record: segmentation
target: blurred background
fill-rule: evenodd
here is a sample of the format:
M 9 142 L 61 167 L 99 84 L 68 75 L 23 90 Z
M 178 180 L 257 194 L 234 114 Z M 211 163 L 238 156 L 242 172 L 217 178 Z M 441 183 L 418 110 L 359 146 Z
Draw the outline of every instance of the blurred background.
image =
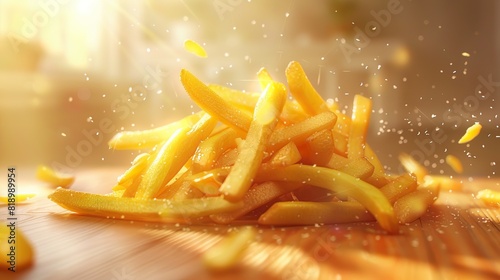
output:
M 78 0 L 0 0 L 0 166 L 30 167 L 45 163 L 61 171 L 74 172 L 85 168 L 122 165 L 127 166 L 136 152 L 108 150 L 107 142 L 115 133 L 124 130 L 146 129 L 168 123 L 198 109 L 191 103 L 179 82 L 178 74 L 181 68 L 187 68 L 207 83 L 217 83 L 248 91 L 258 91 L 255 73 L 265 66 L 277 80 L 284 81 L 284 71 L 289 61 L 296 60 L 303 65 L 311 81 L 323 96 L 340 102 L 348 114 L 354 94 L 369 96 L 374 102 L 369 141 L 392 173 L 401 170 L 396 157 L 403 151 L 411 154 L 436 174 L 456 175 L 444 162 L 445 155 L 452 154 L 460 158 L 465 168 L 464 176 L 498 176 L 500 136 L 499 104 L 500 80 L 500 2 L 491 0 L 470 1 L 352 0 L 277 1 L 251 0 L 118 1 Z M 473 122 L 481 122 L 483 130 L 479 137 L 467 145 L 457 145 L 457 140 Z M 197 57 L 182 48 L 187 38 L 200 43 L 208 53 L 208 58 Z

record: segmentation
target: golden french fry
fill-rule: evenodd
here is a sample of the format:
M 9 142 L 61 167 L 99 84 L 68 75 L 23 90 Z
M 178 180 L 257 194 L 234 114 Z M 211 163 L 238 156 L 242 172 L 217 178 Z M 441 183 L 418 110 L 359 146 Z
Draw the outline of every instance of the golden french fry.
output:
M 48 198 L 68 210 L 82 214 L 110 218 L 147 221 L 185 221 L 191 219 L 235 210 L 240 208 L 243 204 L 229 202 L 221 197 L 214 197 L 195 199 L 188 199 L 184 201 L 176 201 L 164 199 L 142 199 L 118 197 L 107 195 L 94 194 L 58 188 Z
M 408 154 L 404 153 L 399 154 L 399 159 L 405 169 L 409 172 L 415 174 L 416 178 L 419 183 L 423 183 L 428 173 L 427 169 L 413 158 L 413 157 Z
M 300 182 L 328 189 L 340 194 L 353 198 L 365 207 L 375 216 L 381 227 L 390 232 L 397 232 L 398 228 L 397 223 L 392 206 L 387 199 L 379 189 L 359 179 L 342 172 L 322 167 L 316 167 L 298 164 L 281 168 L 277 168 L 270 171 L 265 171 L 259 174 L 256 178 L 256 182 L 273 181 Z
M 343 156 L 339 155 L 335 153 L 332 153 L 329 160 L 326 165 L 326 167 L 337 170 L 343 167 L 348 164 L 349 160 L 349 159 Z
M 458 142 L 459 144 L 463 144 L 467 143 L 471 141 L 476 137 L 478 136 L 482 128 L 482 125 L 478 122 L 476 122 L 466 130 L 466 133 L 460 138 Z
M 194 153 L 200 142 L 209 136 L 216 124 L 217 120 L 209 115 L 205 115 L 191 129 L 187 128 L 182 128 L 175 132 L 168 141 L 163 144 L 156 157 L 145 172 L 136 192 L 136 198 L 143 199 L 149 199 L 154 197 L 162 186 L 168 183 L 180 170 L 183 166 Z
M 3 223 L 0 226 L 0 240 L 4 243 L 0 247 L 0 268 L 5 271 L 5 275 L 10 274 L 22 273 L 27 268 L 31 266 L 34 262 L 34 250 L 30 242 L 23 232 L 23 231 L 18 228 L 18 225 L 13 226 Z M 16 279 L 16 276 L 10 276 L 14 278 L 7 277 L 6 279 Z M 14 240 L 14 242 L 9 242 L 10 240 Z M 10 259 L 14 256 L 14 260 Z
M 118 178 L 118 184 L 123 184 L 127 181 L 133 180 L 142 173 L 143 170 L 147 167 L 148 161 L 150 155 L 147 153 L 142 153 L 137 156 L 132 163 L 132 166 L 120 176 Z
M 282 113 L 280 117 L 281 120 L 284 125 L 289 125 L 297 123 L 303 121 L 309 117 L 295 100 L 287 100 L 283 109 Z
M 220 188 L 220 192 L 230 201 L 237 201 L 241 199 L 252 183 L 254 177 L 262 162 L 263 154 L 265 150 L 270 136 L 276 124 L 279 116 L 283 108 L 286 98 L 286 91 L 283 85 L 275 82 L 269 84 L 256 105 L 253 120 L 235 163 L 226 179 Z
M 222 154 L 216 161 L 215 165 L 213 166 L 216 168 L 233 166 L 238 156 L 239 152 L 238 148 L 233 148 L 235 149 L 231 149 Z
M 15 197 L 4 196 L 0 196 L 0 205 L 5 205 L 9 204 L 9 198 L 12 202 L 15 198 L 15 204 L 28 201 L 32 198 L 36 196 L 36 194 L 32 193 L 23 193 L 21 194 L 17 193 L 16 192 Z
M 333 131 L 345 137 L 348 137 L 351 129 L 351 125 L 352 121 L 350 117 L 338 111 L 333 112 L 337 115 L 337 121 L 333 129 Z
M 372 105 L 371 100 L 367 98 L 360 95 L 355 95 L 353 104 L 352 113 L 352 119 L 348 139 L 348 158 L 360 158 L 365 156 L 365 150 L 366 140 Z
M 292 202 L 278 202 L 272 205 L 258 220 L 259 224 L 281 226 L 326 224 L 343 223 L 368 222 L 375 221 L 375 217 L 360 204 L 356 202 L 316 202 L 294 201 Z
M 178 191 L 182 188 L 183 188 L 183 185 L 191 185 L 191 181 L 185 179 L 191 175 L 192 175 L 190 170 L 183 172 L 182 171 L 178 172 L 183 174 L 179 175 L 177 179 L 172 179 L 170 183 L 165 186 L 161 188 L 155 198 L 160 199 L 173 199 L 173 198 Z
M 243 206 L 239 209 L 230 212 L 212 215 L 211 218 L 214 222 L 225 224 L 229 223 L 243 216 L 251 211 L 272 201 L 279 197 L 296 189 L 302 186 L 300 184 L 294 183 L 274 182 L 270 181 L 255 185 L 248 190 L 242 198 Z
M 385 169 L 377 156 L 370 146 L 370 145 L 366 144 L 364 152 L 365 152 L 365 158 L 373 165 L 374 169 L 372 176 L 364 180 L 375 186 L 379 187 L 379 188 L 389 183 L 389 181 L 385 173 Z
M 440 190 L 461 190 L 463 186 L 462 182 L 459 180 L 444 176 L 434 175 L 427 175 L 424 180 L 425 182 L 430 181 L 434 182 L 440 186 Z
M 293 142 L 290 142 L 272 155 L 270 159 L 266 162 L 262 164 L 261 168 L 271 168 L 290 165 L 297 163 L 301 160 L 301 156 L 300 152 L 297 147 Z
M 196 183 L 192 183 L 188 185 L 196 188 L 200 191 L 207 196 L 217 196 L 221 194 L 219 190 L 221 185 L 223 183 L 216 180 L 215 181 L 215 177 L 210 176 L 206 178 L 200 178 Z
M 446 162 L 455 172 L 460 174 L 463 173 L 463 167 L 461 161 L 455 156 L 451 155 L 447 155 L 445 159 Z
M 214 168 L 216 161 L 222 154 L 228 150 L 236 147 L 236 142 L 235 140 L 238 134 L 235 130 L 228 128 L 216 134 L 211 136 L 201 143 L 197 149 L 193 157 L 192 170 L 193 173 L 196 173 Z
M 336 119 L 336 115 L 331 112 L 324 112 L 306 119 L 304 121 L 285 127 L 276 130 L 272 133 L 267 150 L 269 152 L 275 151 L 281 148 L 289 142 L 295 142 L 296 145 L 299 146 L 305 142 L 308 137 L 316 132 L 316 131 L 326 129 L 330 129 L 334 126 Z
M 136 178 L 129 180 L 130 182 L 119 196 L 122 197 L 135 197 L 137 191 L 140 184 L 142 180 L 142 176 L 137 176 Z M 118 192 L 117 195 L 121 193 L 119 192 Z
M 421 187 L 416 190 L 405 195 L 399 199 L 394 203 L 394 211 L 399 222 L 403 224 L 412 222 L 424 215 L 427 210 L 434 202 L 437 198 L 439 193 L 439 184 L 432 183 L 425 186 Z
M 321 166 L 326 166 L 334 152 L 334 142 L 331 129 L 324 129 L 314 133 L 306 139 L 304 145 L 301 146 L 301 150 L 303 158 L 303 163 L 311 165 L 315 164 Z
M 386 196 L 390 203 L 394 204 L 396 201 L 405 195 L 412 192 L 416 190 L 418 185 L 416 177 L 409 173 L 405 173 L 397 177 L 393 180 L 382 187 L 380 189 L 385 196 Z
M 241 258 L 245 250 L 250 244 L 256 236 L 256 229 L 252 227 L 245 227 L 232 232 L 203 254 L 203 261 L 208 268 L 214 270 L 226 270 L 235 266 Z
M 238 107 L 243 109 L 252 111 L 260 95 L 261 94 L 252 92 L 251 93 L 243 92 L 229 88 L 219 85 L 211 84 L 207 86 L 225 100 L 234 105 Z
M 273 82 L 274 81 L 269 73 L 266 68 L 261 68 L 257 73 L 258 80 L 261 88 L 263 91 L 268 85 L 268 84 Z
M 491 189 L 483 189 L 476 194 L 476 198 L 481 200 L 488 205 L 493 206 L 500 207 L 500 191 L 496 191 Z
M 291 94 L 298 102 L 307 114 L 313 115 L 318 114 L 324 112 L 330 111 L 326 103 L 321 96 L 315 89 L 311 84 L 299 62 L 295 61 L 291 61 L 287 67 L 286 72 L 286 76 L 287 80 L 290 90 Z
M 186 40 L 184 43 L 184 48 L 189 52 L 199 57 L 206 58 L 207 56 L 207 54 L 204 48 L 193 40 Z
M 364 157 L 362 158 L 358 158 L 351 160 L 348 161 L 346 165 L 338 169 L 340 171 L 350 175 L 354 177 L 359 178 L 365 180 L 372 176 L 374 169 L 373 165 L 365 158 Z
M 203 192 L 207 189 L 208 193 L 213 193 L 212 188 L 213 185 L 222 185 L 225 179 L 231 171 L 231 167 L 220 167 L 222 168 L 217 168 L 207 171 L 200 172 L 196 174 L 192 174 L 187 176 L 186 180 L 190 182 L 193 186 L 197 188 Z
M 344 157 L 347 157 L 348 155 L 348 137 L 345 136 L 338 132 L 334 130 L 332 132 L 334 143 L 334 149 L 335 153 Z
M 73 183 L 75 179 L 75 177 L 71 175 L 63 174 L 57 172 L 51 168 L 47 166 L 43 165 L 39 165 L 36 171 L 36 175 L 37 179 L 46 182 L 50 184 L 54 187 L 62 187 L 66 188 L 70 187 Z
M 374 171 L 374 166 L 365 158 L 349 159 L 335 153 L 332 153 L 330 159 L 326 165 L 326 167 L 344 172 L 354 177 L 359 178 L 365 180 L 371 176 Z
M 163 144 L 154 159 L 149 165 L 143 175 L 143 177 L 139 185 L 136 190 L 135 198 L 146 199 L 153 198 L 161 187 L 166 181 L 171 179 L 166 177 L 173 177 L 175 174 L 175 167 L 181 168 L 178 163 L 175 166 L 175 156 L 176 152 L 182 149 L 183 142 L 187 139 L 186 135 L 189 128 L 185 127 L 186 128 L 180 128 L 172 135 L 170 139 Z
M 184 201 L 189 199 L 200 198 L 204 197 L 204 193 L 200 190 L 194 187 L 190 184 L 181 184 L 179 188 L 172 198 L 172 200 L 179 201 Z M 217 195 L 213 195 L 211 196 L 216 196 L 220 194 L 215 194 Z M 206 196 L 209 197 L 209 195 Z
M 181 72 L 181 81 L 186 91 L 190 96 L 193 101 L 205 111 L 222 122 L 240 132 L 247 133 L 253 118 L 245 112 L 232 106 L 216 93 L 203 83 L 191 73 L 184 69 Z
M 132 149 L 138 149 L 151 148 L 169 139 L 174 132 L 180 128 L 185 127 L 189 127 L 195 124 L 205 113 L 202 111 L 186 117 L 180 120 L 161 127 L 147 130 L 135 131 L 125 131 L 117 133 L 108 143 L 109 148 L 117 150 Z

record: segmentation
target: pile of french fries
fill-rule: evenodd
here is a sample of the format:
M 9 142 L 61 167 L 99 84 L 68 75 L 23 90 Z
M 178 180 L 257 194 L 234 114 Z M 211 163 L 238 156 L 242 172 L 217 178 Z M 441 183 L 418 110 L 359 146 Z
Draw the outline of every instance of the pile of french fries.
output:
M 401 159 L 408 172 L 400 175 L 389 175 L 367 142 L 367 135 L 372 107 L 371 99 L 358 95 L 354 97 L 351 116 L 342 113 L 337 104 L 325 101 L 311 84 L 300 64 L 293 60 L 286 69 L 287 86 L 273 79 L 264 68 L 257 73 L 262 93 L 248 93 L 218 85 L 206 85 L 186 69 L 180 72 L 181 81 L 190 97 L 202 110 L 170 124 L 150 130 L 119 132 L 109 142 L 110 148 L 118 150 L 142 150 L 119 179 L 109 195 L 100 195 L 59 188 L 49 198 L 65 208 L 79 213 L 110 218 L 183 223 L 238 223 L 285 226 L 364 222 L 376 221 L 386 232 L 397 233 L 399 223 L 407 223 L 419 218 L 436 199 L 443 179 L 428 176 L 425 169 L 407 155 L 402 154 Z

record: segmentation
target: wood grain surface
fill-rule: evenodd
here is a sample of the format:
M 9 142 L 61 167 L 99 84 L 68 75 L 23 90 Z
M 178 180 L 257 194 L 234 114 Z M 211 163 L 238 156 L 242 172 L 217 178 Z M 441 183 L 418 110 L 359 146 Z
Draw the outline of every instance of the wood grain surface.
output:
M 500 279 L 500 209 L 486 206 L 471 195 L 483 188 L 500 189 L 500 179 L 465 179 L 463 191 L 442 191 L 436 204 L 420 219 L 410 224 L 401 226 L 401 234 L 387 235 L 374 223 L 345 224 L 303 227 L 259 227 L 256 241 L 250 245 L 239 265 L 230 271 L 220 273 L 208 272 L 201 260 L 201 254 L 233 228 L 228 226 L 188 226 L 130 221 L 82 216 L 66 211 L 46 198 L 50 190 L 42 191 L 37 182 L 23 182 L 32 185 L 40 194 L 29 202 L 17 207 L 18 225 L 35 247 L 35 263 L 28 269 L 11 274 L 4 269 L 0 274 L 0 279 L 111 279 L 115 280 L 164 279 L 377 279 Z M 94 170 L 88 169 L 79 173 L 73 189 L 98 193 L 108 193 L 122 169 Z M 6 209 L 1 209 L 1 220 L 6 220 Z

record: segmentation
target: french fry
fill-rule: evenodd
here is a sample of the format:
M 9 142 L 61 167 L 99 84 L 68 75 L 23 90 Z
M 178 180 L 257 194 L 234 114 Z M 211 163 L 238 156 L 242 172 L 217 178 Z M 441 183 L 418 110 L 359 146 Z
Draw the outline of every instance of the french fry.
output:
M 302 155 L 303 159 L 303 163 L 311 165 L 315 164 L 321 166 L 326 166 L 334 152 L 334 142 L 331 129 L 325 129 L 316 132 L 307 138 L 306 139 L 304 145 L 301 146 Z
M 196 77 L 187 70 L 183 69 L 180 74 L 182 83 L 186 91 L 194 102 L 210 115 L 241 133 L 246 133 L 248 130 L 252 121 L 252 117 L 245 112 L 232 106 L 216 93 L 203 83 Z
M 226 236 L 218 243 L 212 247 L 203 254 L 203 261 L 208 268 L 214 270 L 227 270 L 235 266 L 238 262 L 246 249 L 256 236 L 256 229 L 252 227 L 245 227 L 231 233 Z
M 161 188 L 155 198 L 160 199 L 173 199 L 173 198 L 180 189 L 183 188 L 183 185 L 191 185 L 192 182 L 190 180 L 186 180 L 191 174 L 190 170 L 188 170 L 184 172 L 183 173 L 182 170 L 178 173 L 181 173 L 176 180 L 172 179 L 170 183 L 165 186 Z
M 439 184 L 431 183 L 426 186 L 420 187 L 415 191 L 409 193 L 398 199 L 394 204 L 394 211 L 399 222 L 402 224 L 410 223 L 421 217 L 434 202 L 437 198 L 439 191 Z
M 482 200 L 485 204 L 490 205 L 496 207 L 500 207 L 500 192 L 490 189 L 483 189 L 476 194 L 476 198 Z
M 313 116 L 303 121 L 290 126 L 285 127 L 276 130 L 272 133 L 267 150 L 269 152 L 275 151 L 281 148 L 289 142 L 292 141 L 298 146 L 304 143 L 308 137 L 316 132 L 316 131 L 326 129 L 330 129 L 334 126 L 336 119 L 336 115 L 331 112 L 326 112 Z
M 388 183 L 389 183 L 389 181 L 385 173 L 385 170 L 382 164 L 377 156 L 370 146 L 370 145 L 366 144 L 364 152 L 365 152 L 365 158 L 373 165 L 374 169 L 372 176 L 366 179 L 367 182 L 380 188 Z
M 235 148 L 231 149 L 222 154 L 216 161 L 214 168 L 227 167 L 234 165 L 238 156 L 239 152 L 238 148 Z
M 349 159 L 334 153 L 332 153 L 330 159 L 326 165 L 326 167 L 344 172 L 354 177 L 362 179 L 366 179 L 370 177 L 374 172 L 374 168 L 372 164 L 365 158 Z
M 325 224 L 345 223 L 368 222 L 375 221 L 375 217 L 360 204 L 356 202 L 316 202 L 294 201 L 292 202 L 278 202 L 272 205 L 258 220 L 259 224 L 279 226 L 293 226 L 304 225 Z
M 334 151 L 339 155 L 346 157 L 348 156 L 348 137 L 343 135 L 337 131 L 333 130 L 332 132 L 334 143 Z
M 333 112 L 337 115 L 337 121 L 333 129 L 334 131 L 335 132 L 346 137 L 348 137 L 351 129 L 351 125 L 352 121 L 350 117 L 340 112 L 336 111 Z
M 463 173 L 463 167 L 461 161 L 455 156 L 451 155 L 447 155 L 445 159 L 446 162 L 455 172 L 460 174 Z
M 482 125 L 478 122 L 476 122 L 466 130 L 465 134 L 460 138 L 458 142 L 459 144 L 463 144 L 467 143 L 471 141 L 478 136 L 482 128 Z
M 216 134 L 211 136 L 201 143 L 197 149 L 193 157 L 192 172 L 196 173 L 214 168 L 217 159 L 226 151 L 237 146 L 235 140 L 238 134 L 235 130 L 228 128 Z
M 36 194 L 32 193 L 25 193 L 21 194 L 17 193 L 15 195 L 15 203 L 19 203 L 28 201 L 32 198 L 36 196 Z M 0 196 L 0 205 L 5 205 L 9 204 L 9 196 Z
M 291 95 L 295 98 L 307 114 L 311 115 L 315 115 L 320 113 L 330 111 L 326 103 L 321 96 L 315 89 L 311 84 L 299 62 L 293 61 L 289 63 L 286 69 L 286 76 L 287 80 L 290 90 Z
M 181 149 L 181 146 L 185 140 L 189 128 L 185 127 L 186 128 L 180 128 L 174 132 L 170 139 L 163 144 L 156 155 L 147 168 L 140 183 L 135 191 L 135 198 L 148 199 L 153 198 L 164 183 L 164 182 L 169 180 L 166 176 L 173 177 L 175 171 L 171 168 L 174 164 L 175 154 L 177 150 Z M 172 171 L 167 170 L 170 167 Z M 177 167 L 181 168 L 178 165 L 174 167 Z
M 408 154 L 404 153 L 399 154 L 399 159 L 405 169 L 409 172 L 415 174 L 416 178 L 419 183 L 423 183 L 428 173 L 427 169 L 413 158 L 413 157 Z
M 339 155 L 335 153 L 332 153 L 329 160 L 326 165 L 326 167 L 337 170 L 345 166 L 350 161 L 346 157 Z
M 293 142 L 290 142 L 272 155 L 270 159 L 266 162 L 262 164 L 261 168 L 265 169 L 266 168 L 272 168 L 290 165 L 297 163 L 301 160 L 301 156 L 300 152 L 297 147 Z
M 399 199 L 405 195 L 411 193 L 416 190 L 418 186 L 416 177 L 409 173 L 405 173 L 397 177 L 393 180 L 379 189 L 382 191 L 382 192 L 387 198 L 392 205 Z
M 59 173 L 47 166 L 43 165 L 39 165 L 36 171 L 36 175 L 37 179 L 48 183 L 52 186 L 55 187 L 63 187 L 67 188 L 71 186 L 73 183 L 75 179 L 75 177 L 71 175 Z
M 120 197 L 135 197 L 137 191 L 140 183 L 141 183 L 142 179 L 142 177 L 141 176 L 137 176 L 137 177 L 130 180 L 130 184 L 125 188 L 121 194 L 119 193 L 116 194 Z
M 309 117 L 295 100 L 287 100 L 283 109 L 283 110 L 282 114 L 280 118 L 283 124 L 285 125 L 289 125 L 301 122 L 305 120 Z
M 286 99 L 286 92 L 284 86 L 278 83 L 271 83 L 264 91 L 255 108 L 254 117 L 247 135 L 236 161 L 225 181 L 220 188 L 220 192 L 230 201 L 237 201 L 241 199 L 252 183 L 252 181 L 262 161 L 264 151 L 265 151 L 269 137 L 277 123 L 278 117 L 281 113 Z
M 123 184 L 127 181 L 129 181 L 133 180 L 147 167 L 148 161 L 150 155 L 147 153 L 141 153 L 136 157 L 132 163 L 131 167 L 120 176 L 118 178 L 118 184 Z
M 189 199 L 200 198 L 204 197 L 204 193 L 200 190 L 194 187 L 190 184 L 181 184 L 179 188 L 175 194 L 173 195 L 172 200 L 179 201 L 184 201 Z M 214 195 L 212 196 L 217 196 L 218 194 Z
M 151 148 L 169 139 L 174 132 L 180 128 L 185 127 L 189 127 L 195 124 L 205 113 L 201 111 L 195 114 L 190 115 L 178 121 L 156 128 L 147 130 L 135 131 L 126 131 L 120 132 L 113 136 L 111 140 L 108 143 L 109 148 L 117 150 L 136 149 L 140 149 Z
M 229 88 L 219 85 L 211 84 L 207 86 L 225 100 L 234 105 L 247 111 L 252 111 L 256 104 L 260 94 L 252 92 L 251 93 L 243 92 Z
M 231 171 L 231 167 L 220 167 L 222 168 L 217 168 L 207 171 L 200 172 L 196 174 L 191 174 L 185 179 L 189 181 L 193 186 L 204 192 L 208 194 L 220 193 L 218 190 L 213 192 L 213 186 L 220 186 Z
M 264 67 L 258 70 L 257 74 L 258 79 L 260 86 L 263 91 L 269 84 L 270 83 L 274 82 L 269 72 Z
M 348 139 L 348 157 L 353 159 L 357 158 L 361 158 L 365 156 L 365 151 L 366 139 L 370 117 L 371 112 L 372 104 L 371 100 L 367 98 L 360 95 L 355 95 L 353 104 L 352 113 L 352 119 Z
M 68 210 L 87 215 L 105 217 L 105 218 L 128 219 L 144 221 L 166 221 L 185 222 L 192 219 L 219 213 L 236 210 L 243 206 L 241 203 L 233 203 L 226 200 L 221 197 L 212 197 L 196 199 L 190 199 L 183 201 L 176 201 L 164 199 L 148 199 L 144 200 L 133 198 L 116 197 L 107 195 L 94 194 L 58 188 L 48 198 Z
M 182 128 L 175 132 L 170 139 L 163 144 L 155 159 L 150 165 L 146 171 L 138 187 L 135 197 L 141 199 L 150 199 L 154 197 L 162 186 L 170 181 L 174 177 L 193 154 L 201 141 L 210 135 L 218 120 L 208 115 L 204 115 L 191 129 L 187 128 Z
M 437 184 L 439 184 L 440 188 L 440 190 L 461 190 L 463 186 L 462 182 L 459 180 L 451 178 L 446 176 L 434 175 L 427 175 L 424 181 L 426 182 L 430 180 Z
M 224 181 L 231 171 L 230 167 L 226 165 L 215 169 L 200 172 L 190 175 L 185 179 L 191 182 L 193 186 L 200 190 L 207 195 L 217 195 L 221 193 L 217 188 L 221 186 Z M 294 143 L 290 142 L 274 154 L 273 154 L 269 160 L 261 165 L 256 173 L 262 172 L 265 170 L 273 170 L 274 168 L 286 166 L 298 163 L 301 160 L 300 153 Z
M 276 182 L 268 181 L 251 187 L 245 194 L 242 199 L 243 207 L 231 212 L 212 215 L 210 217 L 215 222 L 223 224 L 227 224 L 243 216 L 251 211 L 272 201 L 283 195 L 292 191 L 302 186 L 300 183 L 294 183 Z
M 31 243 L 25 235 L 24 232 L 17 227 L 11 228 L 8 224 L 2 223 L 0 226 L 0 240 L 5 243 L 0 248 L 0 268 L 5 271 L 5 275 L 12 273 L 12 274 L 21 273 L 28 268 L 34 263 L 34 250 Z M 12 238 L 12 231 L 15 231 L 15 238 Z M 15 240 L 14 243 L 7 242 L 11 240 Z M 13 254 L 15 256 L 13 261 L 11 258 Z M 14 246 L 14 253 L 11 251 Z M 12 261 L 14 265 L 10 262 Z
M 379 189 L 359 179 L 342 172 L 322 167 L 316 167 L 304 165 L 292 165 L 285 167 L 275 169 L 271 171 L 263 172 L 256 177 L 256 182 L 274 181 L 301 182 L 328 189 L 354 199 L 360 203 L 373 214 L 381 226 L 383 228 L 389 232 L 397 232 L 398 228 L 392 205 L 389 202 Z
M 374 167 L 373 166 L 367 159 L 363 157 L 364 158 L 359 158 L 351 160 L 348 160 L 347 164 L 340 168 L 338 170 L 345 173 L 357 178 L 364 180 L 368 179 L 372 175 L 374 171 Z
M 206 58 L 207 56 L 207 54 L 204 48 L 193 40 L 186 40 L 184 43 L 184 48 L 189 52 L 199 57 Z

